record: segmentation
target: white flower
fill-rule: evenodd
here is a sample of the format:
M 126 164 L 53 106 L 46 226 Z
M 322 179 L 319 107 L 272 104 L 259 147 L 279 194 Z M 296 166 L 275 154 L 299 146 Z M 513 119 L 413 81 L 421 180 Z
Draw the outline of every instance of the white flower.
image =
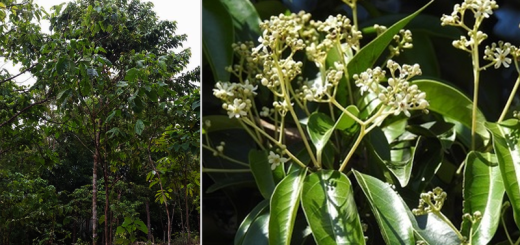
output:
M 289 159 L 282 157 L 281 156 L 277 154 L 272 151 L 269 152 L 268 160 L 271 165 L 271 169 L 273 170 L 282 163 L 284 163 L 288 161 Z
M 233 84 L 225 82 L 217 82 L 216 86 L 214 87 L 217 87 L 213 89 L 213 93 L 217 98 L 224 99 L 228 96 L 232 96 L 234 95 L 232 91 L 233 91 L 234 87 L 235 84 Z
M 395 98 L 394 107 L 395 110 L 394 115 L 398 115 L 402 112 L 408 117 L 412 116 L 408 110 L 410 109 L 409 98 L 409 94 L 404 95 L 403 93 L 398 93 Z
M 247 104 L 240 99 L 235 98 L 232 105 L 227 105 L 227 111 L 229 118 L 234 118 L 232 117 L 239 118 L 243 116 L 246 116 L 247 114 L 246 110 Z
M 482 16 L 485 18 L 489 18 L 489 16 L 493 14 L 493 9 L 496 9 L 498 6 L 495 1 L 491 0 L 473 0 L 470 6 L 470 7 L 473 11 L 475 14 L 475 18 L 478 18 Z
M 495 50 L 494 57 L 495 55 L 494 61 L 496 62 L 494 66 L 497 70 L 502 64 L 505 68 L 508 68 L 512 60 L 510 60 L 512 59 L 507 57 L 509 54 L 511 50 L 508 46 L 504 49 L 497 47 Z
M 259 85 L 255 86 L 251 85 L 247 79 L 245 82 L 245 84 L 242 84 L 242 87 L 244 95 L 248 96 L 251 95 L 256 95 L 257 93 L 255 92 L 258 86 Z

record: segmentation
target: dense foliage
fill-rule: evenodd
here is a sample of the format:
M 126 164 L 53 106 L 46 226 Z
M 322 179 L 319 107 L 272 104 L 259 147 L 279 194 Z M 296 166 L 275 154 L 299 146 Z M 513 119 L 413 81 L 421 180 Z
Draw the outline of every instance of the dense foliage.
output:
M 517 31 L 519 23 L 510 21 L 518 12 L 514 6 L 491 0 L 439 1 L 401 1 L 357 0 L 294 1 L 203 0 L 204 87 L 203 106 L 203 155 L 204 227 L 203 242 L 220 244 L 520 244 L 519 120 L 517 90 L 520 83 L 520 50 L 514 41 L 518 41 Z M 496 13 L 499 23 L 492 21 Z
M 0 1 L 0 47 L 2 58 L 21 67 L 19 73 L 11 74 L 4 68 L 0 73 L 0 244 L 68 244 L 80 242 L 111 244 L 127 244 L 137 241 L 171 242 L 173 238 L 186 243 L 198 236 L 199 214 L 199 93 L 200 67 L 186 72 L 191 51 L 182 47 L 187 35 L 175 35 L 176 22 L 160 20 L 154 12 L 152 3 L 135 0 L 79 0 L 53 7 L 50 14 L 31 1 Z M 22 74 L 30 74 L 35 79 L 32 84 L 24 86 L 17 84 L 16 78 Z M 50 32 L 41 30 L 40 22 L 43 18 L 50 21 Z

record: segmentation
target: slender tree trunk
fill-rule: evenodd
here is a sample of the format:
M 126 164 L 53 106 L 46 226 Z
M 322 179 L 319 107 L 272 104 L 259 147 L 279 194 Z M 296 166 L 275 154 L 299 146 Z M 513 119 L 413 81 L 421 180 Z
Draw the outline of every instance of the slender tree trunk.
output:
M 108 180 L 109 182 L 106 163 L 105 164 L 104 171 L 105 191 L 105 215 L 104 230 L 105 228 L 105 244 L 108 245 L 110 244 L 109 235 L 108 223 L 109 219 L 109 212 L 108 214 L 109 208 L 109 195 Z
M 147 237 L 148 241 L 151 241 L 152 239 L 151 226 L 150 217 L 149 202 L 147 199 L 145 202 L 147 218 L 147 224 L 148 232 Z
M 92 186 L 93 190 L 92 205 L 92 224 L 93 232 L 92 230 L 93 245 L 97 244 L 96 243 L 97 237 L 96 229 L 97 231 L 97 221 L 98 223 L 97 214 L 97 169 L 98 165 L 101 160 L 101 154 L 99 150 L 100 148 L 100 138 L 101 120 L 97 120 L 97 121 L 97 125 L 95 124 L 96 120 L 94 119 L 93 119 L 95 139 L 95 149 L 94 160 Z
M 186 217 L 186 223 L 188 239 L 188 243 L 191 243 L 190 236 L 189 218 L 189 214 L 188 197 L 188 189 L 187 171 L 187 167 L 186 165 L 184 169 L 185 183 L 184 182 L 185 190 L 185 199 Z M 187 166 L 187 163 L 186 164 Z
M 96 147 L 96 152 L 94 155 L 93 177 L 92 182 L 92 195 L 93 193 L 92 200 L 92 233 L 93 245 L 97 244 L 96 243 L 97 235 L 96 231 L 97 227 L 97 206 L 96 202 L 97 198 L 97 186 L 96 188 L 97 182 L 97 174 L 98 154 L 98 150 Z M 98 138 L 97 134 L 95 138 Z

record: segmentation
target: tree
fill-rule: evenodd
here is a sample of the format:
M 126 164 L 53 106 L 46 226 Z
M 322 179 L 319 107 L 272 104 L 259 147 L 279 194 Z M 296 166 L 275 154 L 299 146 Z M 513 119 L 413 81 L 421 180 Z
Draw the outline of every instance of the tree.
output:
M 22 72 L 29 72 L 36 78 L 36 82 L 28 88 L 17 87 L 12 81 L 17 76 L 6 73 L 0 80 L 0 92 L 9 96 L 0 98 L 0 134 L 10 140 L 5 146 L 0 145 L 0 155 L 7 152 L 14 160 L 15 154 L 7 145 L 15 142 L 26 146 L 31 142 L 23 142 L 19 136 L 25 132 L 15 126 L 23 124 L 23 130 L 30 130 L 30 126 L 44 132 L 27 131 L 25 138 L 39 140 L 31 145 L 50 166 L 57 163 L 56 154 L 51 147 L 40 147 L 43 143 L 56 145 L 69 144 L 59 140 L 65 131 L 68 137 L 84 148 L 92 156 L 92 213 L 91 217 L 93 244 L 98 240 L 98 223 L 104 223 L 104 243 L 112 243 L 112 220 L 109 220 L 111 207 L 111 194 L 118 180 L 124 179 L 121 169 L 128 167 L 142 171 L 148 171 L 149 163 L 169 155 L 165 151 L 149 154 L 150 143 L 161 136 L 168 126 L 183 125 L 178 131 L 182 131 L 186 127 L 190 129 L 190 137 L 197 133 L 199 115 L 191 112 L 197 107 L 194 101 L 199 99 L 198 90 L 193 83 L 199 80 L 200 69 L 181 73 L 186 68 L 191 53 L 189 49 L 174 52 L 186 39 L 186 35 L 175 35 L 176 21 L 160 21 L 152 9 L 152 3 L 144 3 L 137 0 L 108 0 L 104 1 L 79 0 L 55 6 L 50 14 L 41 11 L 32 2 L 0 4 L 1 13 L 9 14 L 9 22 L 1 27 L 4 33 L 9 33 L 12 38 L 0 38 L 3 56 L 22 66 Z M 38 24 L 30 22 L 35 18 L 39 20 L 42 14 L 51 21 L 51 34 L 42 33 Z M 98 216 L 98 194 L 104 193 L 104 216 Z M 183 123 L 187 114 L 190 121 L 189 127 Z M 99 182 L 98 170 L 102 171 L 102 186 Z M 184 98 L 190 99 L 188 108 L 184 106 Z M 195 142 L 189 142 L 191 148 L 199 145 Z M 24 162 L 20 155 L 15 161 Z M 30 137 L 37 134 L 40 138 Z M 99 185 L 105 190 L 98 190 Z

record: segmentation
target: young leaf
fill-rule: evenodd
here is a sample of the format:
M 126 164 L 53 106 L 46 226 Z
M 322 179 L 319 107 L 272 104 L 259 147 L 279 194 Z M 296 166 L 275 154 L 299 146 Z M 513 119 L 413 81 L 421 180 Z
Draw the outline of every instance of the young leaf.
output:
M 383 238 L 387 244 L 415 244 L 415 240 L 413 232 L 413 227 L 412 223 L 408 217 L 406 212 L 407 208 L 399 195 L 391 188 L 389 184 L 371 176 L 363 174 L 357 171 L 353 170 L 354 175 L 370 204 L 373 213 L 379 226 Z
M 367 68 L 372 67 L 381 54 L 386 50 L 388 45 L 393 39 L 394 35 L 398 33 L 402 29 L 414 18 L 422 11 L 434 1 L 432 0 L 420 9 L 405 18 L 401 19 L 401 20 L 390 27 L 383 33 L 365 46 L 357 53 L 347 65 L 348 72 L 352 75 L 355 74 L 359 74 L 367 69 Z
M 270 164 L 269 164 L 267 155 L 266 151 L 252 150 L 249 153 L 249 161 L 252 172 L 258 187 L 262 195 L 265 199 L 269 200 L 275 188 L 275 184 Z
M 490 123 L 488 122 L 484 123 L 493 135 L 493 145 L 497 158 L 506 193 L 512 205 L 515 223 L 520 229 L 520 145 L 518 133 L 520 129 L 520 125 L 517 119 L 510 119 L 507 126 L 504 124 Z
M 284 178 L 276 187 L 273 193 L 270 204 L 269 235 L 269 240 L 270 244 L 285 244 L 287 245 L 291 243 L 291 238 L 294 227 L 294 224 L 300 200 L 301 190 L 306 173 L 306 169 L 303 169 L 297 172 L 293 172 Z
M 364 236 L 357 208 L 355 204 L 354 197 L 350 181 L 344 174 L 338 171 L 328 170 L 323 170 L 307 176 L 304 181 L 301 200 L 303 209 L 308 223 L 312 231 L 315 240 L 318 245 L 339 244 L 365 244 Z
M 502 204 L 503 196 L 505 191 L 496 156 L 490 153 L 470 152 L 466 158 L 464 174 L 464 206 L 463 213 L 468 213 L 472 215 L 478 210 L 482 215 L 482 219 L 478 221 L 473 226 L 472 234 L 467 234 L 472 225 L 468 219 L 464 219 L 462 223 L 462 228 L 463 234 L 471 238 L 472 244 L 488 244 L 494 236 L 500 221 L 501 209 L 499 208 Z

